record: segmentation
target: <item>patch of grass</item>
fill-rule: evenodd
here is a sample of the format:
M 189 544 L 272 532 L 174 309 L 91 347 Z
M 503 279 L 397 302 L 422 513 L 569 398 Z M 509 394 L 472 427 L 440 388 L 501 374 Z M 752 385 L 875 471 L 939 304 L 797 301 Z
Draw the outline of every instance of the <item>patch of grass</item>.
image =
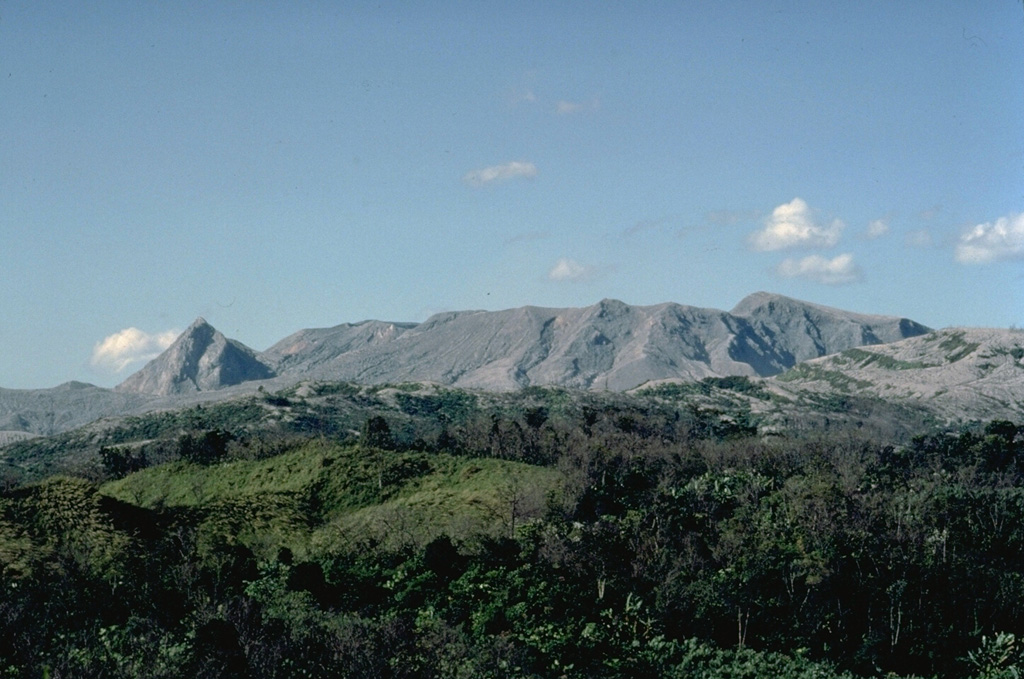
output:
M 873 364 L 883 369 L 894 370 L 923 369 L 937 366 L 920 361 L 903 361 L 887 355 L 872 352 L 861 349 L 855 348 L 842 352 L 841 355 L 850 359 L 863 368 Z
M 208 466 L 179 461 L 145 469 L 121 479 L 102 485 L 101 492 L 112 497 L 145 507 L 202 505 L 213 498 L 232 499 L 241 497 L 277 494 L 302 494 L 317 480 L 327 449 L 316 441 L 299 449 L 263 460 L 238 460 Z
M 447 534 L 457 539 L 465 539 L 475 535 L 508 533 L 517 526 L 542 515 L 548 495 L 558 488 L 562 479 L 561 473 L 554 469 L 495 459 L 463 458 L 442 455 L 437 457 L 430 473 L 411 480 L 385 501 L 333 514 L 313 535 L 315 551 L 332 551 L 355 537 L 393 544 L 424 544 L 440 534 Z
M 959 361 L 972 353 L 979 347 L 978 343 L 969 342 L 965 340 L 965 333 L 961 331 L 948 333 L 943 341 L 939 344 L 939 348 L 947 352 L 946 358 L 947 362 L 951 363 Z
M 292 451 L 264 460 L 240 460 L 205 466 L 180 461 L 152 467 L 101 486 L 100 493 L 124 502 L 152 509 L 182 509 L 197 516 L 204 531 L 233 536 L 261 557 L 273 555 L 274 550 L 286 545 L 296 553 L 307 553 L 312 539 L 318 550 L 336 547 L 348 540 L 370 538 L 379 542 L 403 541 L 421 543 L 443 533 L 466 536 L 477 533 L 501 531 L 542 512 L 548 494 L 558 487 L 562 476 L 554 469 L 501 460 L 343 446 L 316 439 Z
M 808 381 L 824 381 L 838 391 L 848 393 L 853 389 L 864 389 L 873 386 L 872 382 L 853 378 L 840 372 L 824 369 L 819 366 L 802 363 L 775 378 L 783 382 Z

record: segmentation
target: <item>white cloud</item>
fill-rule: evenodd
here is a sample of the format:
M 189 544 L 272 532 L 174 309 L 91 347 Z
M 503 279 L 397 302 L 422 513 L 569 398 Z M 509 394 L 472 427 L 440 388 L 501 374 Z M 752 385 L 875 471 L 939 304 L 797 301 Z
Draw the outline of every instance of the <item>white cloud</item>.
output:
M 95 344 L 90 362 L 94 367 L 113 373 L 121 372 L 134 363 L 151 360 L 157 356 L 174 342 L 180 332 L 173 330 L 151 334 L 133 327 L 129 327 L 107 337 Z
M 592 269 L 568 258 L 561 258 L 555 264 L 548 273 L 548 279 L 555 281 L 579 281 L 588 278 L 592 273 Z
M 464 175 L 463 181 L 471 186 L 482 186 L 494 182 L 506 181 L 515 178 L 534 178 L 537 174 L 537 167 L 531 162 L 513 161 L 505 164 L 493 166 L 471 171 Z
M 779 266 L 777 271 L 782 277 L 793 278 L 798 277 L 829 285 L 843 285 L 859 281 L 862 276 L 860 268 L 854 263 L 852 254 L 845 253 L 839 255 L 832 259 L 828 259 L 819 255 L 813 255 L 800 259 L 786 259 Z
M 965 264 L 979 264 L 1002 260 L 1024 258 L 1024 213 L 999 218 L 994 222 L 989 222 L 977 225 L 961 236 L 955 251 L 956 261 Z
M 884 236 L 889 233 L 890 228 L 886 219 L 877 219 L 870 222 L 867 228 L 866 236 L 870 239 L 875 239 Z
M 522 103 L 531 104 L 536 104 L 539 99 L 534 90 L 534 86 L 536 79 L 536 73 L 532 72 L 526 72 L 520 82 L 509 86 L 506 95 L 506 99 L 509 104 L 514 106 Z
M 764 229 L 751 234 L 749 241 L 755 250 L 768 251 L 800 247 L 807 248 L 825 248 L 834 246 L 838 242 L 844 223 L 837 219 L 827 226 L 816 223 L 811 210 L 805 201 L 799 198 L 795 198 L 790 202 L 779 206 L 774 209 L 770 218 L 766 221 Z

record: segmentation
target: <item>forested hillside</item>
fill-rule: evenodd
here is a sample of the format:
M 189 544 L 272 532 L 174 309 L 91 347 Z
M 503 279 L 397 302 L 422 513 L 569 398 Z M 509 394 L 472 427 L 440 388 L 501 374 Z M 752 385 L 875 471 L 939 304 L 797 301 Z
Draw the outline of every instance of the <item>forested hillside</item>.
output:
M 907 411 L 880 412 L 875 401 L 852 401 L 799 422 L 760 422 L 749 399 L 770 398 L 753 382 L 735 378 L 662 388 L 639 396 L 540 389 L 497 395 L 410 385 L 368 388 L 342 384 L 315 384 L 225 403 L 101 423 L 68 434 L 17 442 L 0 449 L 6 468 L 0 504 L 0 673 L 6 677 L 796 677 L 912 676 L 949 678 L 1019 676 L 1024 598 L 1024 426 L 1001 419 L 945 430 Z

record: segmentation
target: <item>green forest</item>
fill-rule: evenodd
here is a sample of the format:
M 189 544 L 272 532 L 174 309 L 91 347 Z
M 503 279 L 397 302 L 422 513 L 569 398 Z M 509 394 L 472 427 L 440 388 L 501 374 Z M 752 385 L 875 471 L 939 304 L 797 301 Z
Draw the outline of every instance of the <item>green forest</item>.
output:
M 17 442 L 0 449 L 0 678 L 322 677 L 809 678 L 855 677 L 1018 678 L 1024 667 L 1024 424 L 999 420 L 949 426 L 878 402 L 806 403 L 805 416 L 767 427 L 749 403 L 770 396 L 742 377 L 624 394 L 533 388 L 502 395 L 414 385 L 371 387 L 329 382 L 101 423 L 64 434 Z

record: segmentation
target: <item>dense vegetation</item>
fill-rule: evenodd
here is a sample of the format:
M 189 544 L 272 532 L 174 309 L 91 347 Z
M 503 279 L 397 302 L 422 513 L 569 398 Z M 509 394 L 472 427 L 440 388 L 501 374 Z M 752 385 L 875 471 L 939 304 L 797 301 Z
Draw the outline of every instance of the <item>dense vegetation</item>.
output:
M 849 677 L 858 676 L 1015 677 L 1024 666 L 1018 641 L 1024 619 L 1024 426 L 998 421 L 906 437 L 902 425 L 886 429 L 877 413 L 822 427 L 765 431 L 753 411 L 721 390 L 752 398 L 770 398 L 754 385 L 740 380 L 657 390 L 644 398 L 536 389 L 505 397 L 408 385 L 383 389 L 326 384 L 229 403 L 129 419 L 58 437 L 15 443 L 2 450 L 10 475 L 0 499 L 0 677 Z

